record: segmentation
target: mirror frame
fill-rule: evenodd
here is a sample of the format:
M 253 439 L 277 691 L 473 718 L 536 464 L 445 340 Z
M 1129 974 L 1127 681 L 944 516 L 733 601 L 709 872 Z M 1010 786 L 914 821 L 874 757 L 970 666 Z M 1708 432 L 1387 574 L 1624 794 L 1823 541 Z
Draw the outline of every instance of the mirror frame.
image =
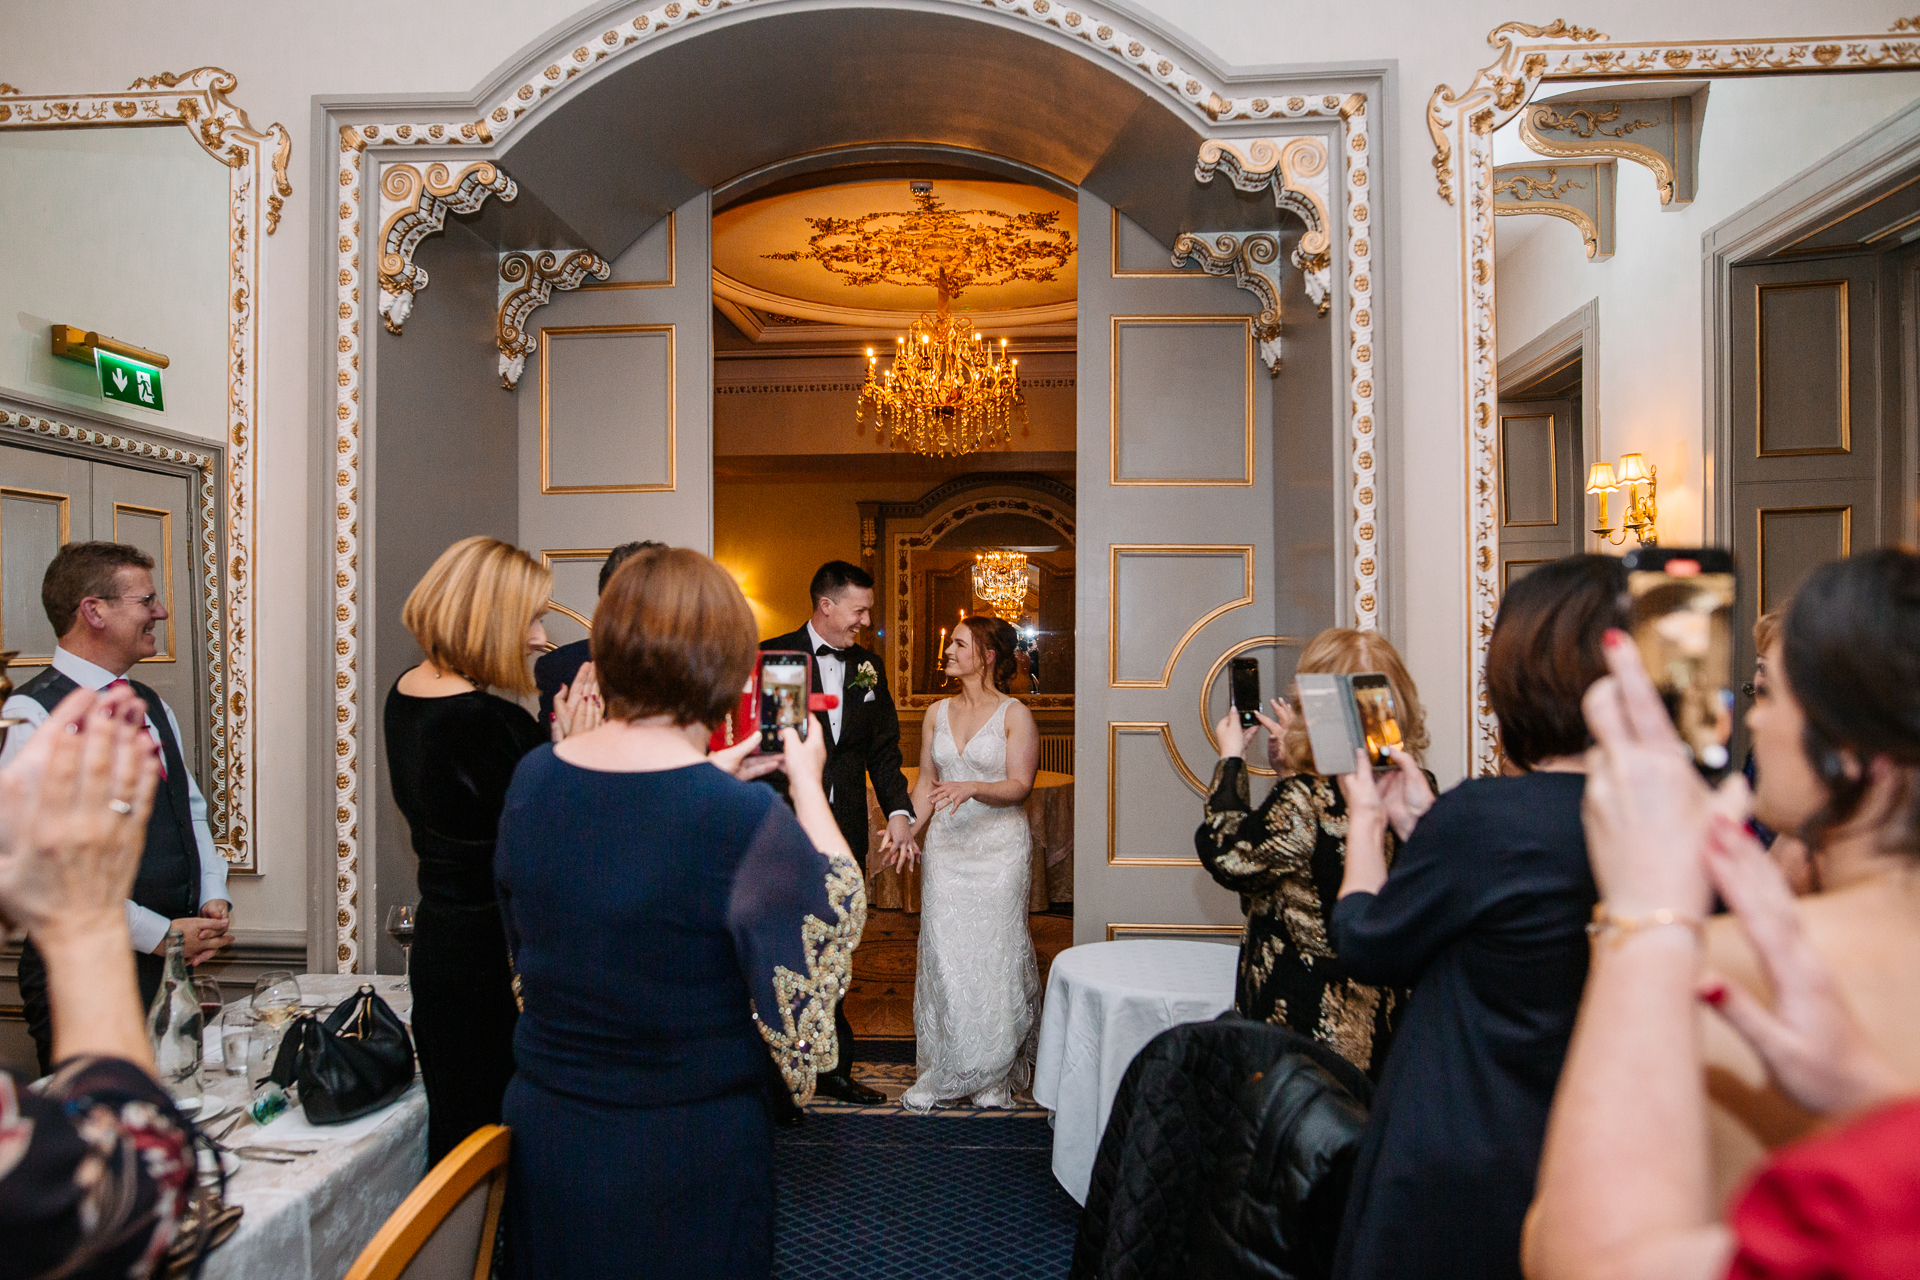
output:
M 1885 33 L 1681 42 L 1616 42 L 1600 31 L 1557 20 L 1542 27 L 1513 21 L 1496 27 L 1487 38 L 1499 55 L 1460 91 L 1439 84 L 1429 99 L 1427 117 L 1439 196 L 1458 210 L 1463 326 L 1462 428 L 1466 443 L 1465 491 L 1468 570 L 1468 773 L 1494 774 L 1499 762 L 1497 723 L 1486 694 L 1485 657 L 1498 605 L 1497 416 L 1493 132 L 1526 108 L 1543 83 L 1852 73 L 1920 68 L 1920 18 L 1901 17 Z
M 202 488 L 203 498 L 216 493 L 223 555 L 208 569 L 220 588 L 207 597 L 207 647 L 211 769 L 207 793 L 209 820 L 217 846 L 233 872 L 258 874 L 258 850 L 253 838 L 257 761 L 253 718 L 256 449 L 259 408 L 258 355 L 265 240 L 277 230 L 284 202 L 293 192 L 287 174 L 292 139 L 279 122 L 258 130 L 228 96 L 239 84 L 236 76 L 218 67 L 203 67 L 181 74 L 165 72 L 135 80 L 128 90 L 107 93 L 33 94 L 0 83 L 0 130 L 183 126 L 204 151 L 228 168 L 228 363 L 224 476 Z M 42 418 L 6 413 L 0 424 L 12 429 L 201 467 L 209 482 L 212 459 Z

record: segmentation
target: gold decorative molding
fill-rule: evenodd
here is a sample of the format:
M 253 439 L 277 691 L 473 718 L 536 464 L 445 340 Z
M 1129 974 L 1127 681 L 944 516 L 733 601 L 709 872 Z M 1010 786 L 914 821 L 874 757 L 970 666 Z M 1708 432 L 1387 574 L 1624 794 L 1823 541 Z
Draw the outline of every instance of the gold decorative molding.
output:
M 1226 613 L 1254 602 L 1254 546 L 1250 544 L 1110 544 L 1109 549 L 1108 599 L 1109 689 L 1167 689 L 1178 661 L 1187 645 L 1210 623 Z M 1122 680 L 1118 674 L 1119 614 L 1120 607 L 1118 586 L 1121 557 L 1170 556 L 1238 556 L 1242 559 L 1243 580 L 1241 596 L 1218 605 L 1192 623 L 1173 646 L 1165 662 L 1161 676 L 1156 680 Z
M 217 67 L 202 67 L 182 74 L 164 73 L 138 80 L 124 93 L 38 95 L 13 92 L 0 102 L 0 131 L 14 129 L 180 125 L 228 171 L 227 381 L 224 473 L 215 479 L 212 458 L 26 415 L 0 414 L 0 422 L 20 430 L 194 466 L 202 471 L 203 521 L 224 520 L 224 561 L 210 527 L 204 539 L 209 640 L 211 774 L 207 791 L 210 825 L 221 854 L 237 872 L 258 871 L 253 835 L 255 753 L 252 708 L 255 523 L 259 418 L 259 294 L 264 277 L 266 245 L 293 190 L 287 176 L 292 139 L 278 122 L 259 129 L 228 97 L 238 86 L 237 76 Z
M 564 253 L 513 251 L 501 255 L 499 270 L 501 286 L 497 330 L 500 375 L 504 389 L 514 390 L 527 359 L 538 345 L 525 326 L 533 311 L 546 304 L 554 290 L 568 291 L 578 288 L 588 276 L 605 281 L 611 274 L 611 265 L 589 250 L 577 250 Z
M 1117 838 L 1118 790 L 1117 745 L 1121 734 L 1150 734 L 1158 736 L 1170 762 L 1186 784 L 1197 794 L 1203 797 L 1207 794 L 1206 786 L 1183 759 L 1172 737 L 1170 725 L 1163 721 L 1115 721 L 1108 724 L 1106 836 L 1107 840 L 1107 861 L 1110 866 L 1154 866 L 1197 867 L 1201 865 L 1197 855 L 1181 857 L 1132 857 L 1119 855 Z
M 1521 139 L 1534 153 L 1551 158 L 1580 160 L 1606 157 L 1640 163 L 1654 174 L 1662 206 L 1685 205 L 1693 200 L 1697 177 L 1692 96 L 1684 95 L 1667 98 L 1534 103 L 1521 112 L 1517 128 Z
M 1558 217 L 1576 226 L 1582 237 L 1588 260 L 1601 262 L 1611 257 L 1615 246 L 1615 160 L 1605 159 L 1591 162 L 1548 165 L 1514 164 L 1497 166 L 1494 176 L 1493 199 L 1495 216 L 1536 214 Z
M 516 130 L 530 127 L 556 90 L 624 68 L 681 36 L 681 28 L 717 12 L 803 10 L 812 0 L 670 0 L 665 5 L 641 2 L 601 12 L 592 25 L 576 24 L 521 61 L 522 70 L 470 118 L 414 119 L 336 126 L 339 162 L 335 233 L 336 468 L 334 481 L 335 825 L 338 879 L 337 962 L 341 972 L 354 972 L 361 953 L 358 884 L 362 714 L 359 663 L 362 374 L 361 290 L 368 275 L 366 214 L 379 158 L 396 149 L 494 145 Z M 1200 133 L 1213 126 L 1301 122 L 1334 124 L 1342 165 L 1344 287 L 1352 545 L 1349 567 L 1353 625 L 1366 630 L 1379 626 L 1377 531 L 1375 501 L 1372 270 L 1369 239 L 1371 142 L 1366 94 L 1231 95 L 1225 82 L 1158 44 L 1127 11 L 1058 0 L 928 0 L 936 7 L 970 15 L 984 11 L 1044 39 L 1071 38 L 1187 118 Z M 587 289 L 648 287 L 614 281 Z
M 1301 647 L 1301 638 L 1281 635 L 1266 635 L 1248 638 L 1228 647 L 1213 663 L 1200 686 L 1198 706 L 1198 718 L 1210 748 L 1218 751 L 1218 742 L 1214 735 L 1213 725 L 1209 718 L 1209 695 L 1221 672 L 1232 659 L 1254 648 L 1267 647 Z M 1248 762 L 1247 767 L 1251 773 L 1263 776 L 1276 776 L 1276 770 Z
M 239 598 L 251 609 L 250 589 L 244 597 L 232 581 L 222 581 L 218 529 L 220 486 L 216 455 L 185 450 L 12 411 L 0 410 L 0 429 L 76 444 L 91 450 L 191 467 L 198 473 L 197 499 L 200 521 L 200 553 L 205 629 L 203 637 L 207 665 L 211 775 L 205 792 L 209 821 L 218 849 L 236 872 L 257 872 L 257 852 L 251 843 L 253 743 L 244 686 L 235 678 L 241 654 L 251 654 L 245 637 L 222 625 L 223 602 Z M 61 532 L 63 545 L 69 539 L 70 527 L 63 502 Z M 227 512 L 229 537 L 234 527 L 234 512 Z M 172 652 L 172 626 L 169 622 L 169 648 Z
M 550 570 L 555 562 L 604 561 L 612 552 L 612 548 L 557 548 L 541 550 L 540 557 L 542 566 Z M 551 610 L 558 612 L 579 624 L 591 635 L 592 619 L 550 597 L 547 603 Z
M 1172 260 L 1175 265 L 1196 265 L 1209 276 L 1231 276 L 1236 286 L 1255 295 L 1262 308 L 1253 321 L 1253 334 L 1271 376 L 1279 373 L 1282 355 L 1281 297 L 1277 277 L 1265 269 L 1279 260 L 1279 238 L 1271 233 L 1257 232 L 1244 234 L 1220 233 L 1211 238 L 1191 233 L 1181 233 L 1173 245 Z
M 59 527 L 58 543 L 65 547 L 71 540 L 71 513 L 72 495 L 51 491 L 42 491 L 10 486 L 0 485 L 0 499 L 10 498 L 32 502 L 49 503 L 56 507 Z M 10 664 L 17 668 L 51 663 L 52 654 L 32 655 L 15 652 Z M 4 637 L 4 601 L 0 598 L 0 637 Z
M 1751 39 L 1676 44 L 1615 42 L 1599 31 L 1558 20 L 1544 26 L 1506 22 L 1488 35 L 1497 56 L 1460 91 L 1440 84 L 1429 98 L 1427 122 L 1434 149 L 1433 163 L 1439 196 L 1459 209 L 1464 367 L 1461 409 L 1466 446 L 1465 476 L 1468 567 L 1468 766 L 1471 773 L 1488 774 L 1499 768 L 1497 724 L 1487 697 L 1484 664 L 1501 590 L 1497 526 L 1496 355 L 1493 132 L 1524 109 L 1543 82 L 1703 76 L 1714 77 L 1920 68 L 1920 39 L 1890 39 L 1881 34 L 1782 39 Z
M 380 312 L 390 332 L 399 334 L 412 309 L 414 295 L 428 286 L 428 272 L 412 261 L 420 242 L 441 230 L 448 215 L 476 213 L 491 194 L 510 204 L 518 195 L 517 184 L 489 161 L 471 162 L 457 171 L 438 161 L 423 169 L 413 164 L 384 165 L 380 177 L 381 253 L 378 276 Z
M 1205 936 L 1219 935 L 1239 938 L 1244 932 L 1244 925 L 1197 924 L 1110 922 L 1106 927 L 1106 941 L 1128 940 L 1120 936 L 1124 934 L 1144 938 L 1178 938 L 1196 935 Z
M 1326 142 L 1316 136 L 1301 136 L 1289 138 L 1258 138 L 1247 140 L 1208 140 L 1201 145 L 1194 175 L 1200 183 L 1210 183 L 1217 172 L 1225 174 L 1235 188 L 1251 194 L 1270 189 L 1278 207 L 1298 215 L 1307 226 L 1289 261 L 1304 274 L 1306 291 L 1323 317 L 1331 307 L 1329 198 Z
M 172 537 L 172 510 L 116 501 L 112 503 L 112 540 L 117 543 L 122 541 L 120 534 L 120 513 L 125 511 L 141 516 L 158 517 L 161 525 L 162 567 L 161 598 L 170 612 L 165 624 L 166 635 L 164 652 L 140 659 L 141 663 L 170 663 L 176 661 L 178 653 L 175 642 L 175 623 L 173 612 L 175 570 Z
M 599 325 L 543 328 L 539 333 L 540 377 L 538 413 L 539 427 L 540 490 L 542 495 L 605 493 L 672 492 L 677 489 L 677 350 L 675 325 L 661 324 Z M 565 485 L 551 483 L 549 437 L 551 379 L 549 370 L 553 339 L 581 335 L 606 335 L 610 334 L 647 334 L 664 336 L 667 342 L 665 399 L 666 407 L 667 474 L 665 481 L 635 484 Z
M 1254 375 L 1256 333 L 1254 317 L 1219 314 L 1193 314 L 1185 315 L 1114 315 L 1110 317 L 1109 360 L 1109 439 L 1110 485 L 1117 487 L 1252 487 L 1254 480 L 1256 429 Z M 1120 334 L 1123 327 L 1181 324 L 1237 326 L 1245 332 L 1245 372 L 1244 379 L 1245 413 L 1243 471 L 1241 477 L 1213 478 L 1122 478 L 1118 460 L 1119 430 L 1119 356 Z

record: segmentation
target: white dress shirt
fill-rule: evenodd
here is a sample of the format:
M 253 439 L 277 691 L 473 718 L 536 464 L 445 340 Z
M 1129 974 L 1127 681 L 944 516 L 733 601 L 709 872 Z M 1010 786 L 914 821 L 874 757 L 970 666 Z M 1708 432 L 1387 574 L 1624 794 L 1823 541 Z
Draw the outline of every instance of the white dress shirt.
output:
M 818 649 L 827 643 L 814 629 L 809 621 L 805 626 L 809 651 L 814 653 L 820 679 L 819 693 L 833 695 L 837 700 L 835 707 L 826 712 L 835 742 L 840 740 L 846 700 L 845 693 L 846 661 L 832 654 L 820 655 Z M 873 691 L 856 691 L 856 696 L 874 697 Z M 911 816 L 907 810 L 899 810 L 887 816 Z M 830 789 L 828 797 L 830 804 L 833 797 Z
M 186 779 L 191 822 L 201 861 L 200 902 L 226 900 L 227 862 L 217 852 L 211 835 L 205 799 L 189 769 Z M 0 717 L 21 719 L 27 721 L 8 730 L 4 748 L 0 750 L 0 768 L 11 761 L 49 714 L 36 699 L 17 693 L 0 706 Z M 164 942 L 172 921 L 129 900 L 125 906 L 134 951 L 151 954 Z M 81 687 L 97 691 L 119 678 L 116 674 L 56 646 L 51 666 Z M 162 703 L 176 742 L 182 741 L 177 718 L 171 708 Z M 146 723 L 150 734 L 158 736 L 149 713 Z

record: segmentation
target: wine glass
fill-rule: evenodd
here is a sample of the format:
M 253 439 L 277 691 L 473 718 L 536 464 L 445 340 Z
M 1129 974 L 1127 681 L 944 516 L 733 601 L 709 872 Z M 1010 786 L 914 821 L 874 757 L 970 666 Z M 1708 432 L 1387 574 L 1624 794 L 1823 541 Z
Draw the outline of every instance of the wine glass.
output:
M 266 1025 L 277 1030 L 290 1021 L 299 1009 L 301 994 L 297 979 L 291 971 L 275 970 L 261 973 L 255 980 L 250 1005 L 253 1012 Z
M 385 920 L 385 931 L 403 950 L 403 970 L 402 981 L 395 987 L 397 991 L 410 991 L 410 954 L 415 925 L 415 909 L 412 905 L 396 904 L 390 907 Z

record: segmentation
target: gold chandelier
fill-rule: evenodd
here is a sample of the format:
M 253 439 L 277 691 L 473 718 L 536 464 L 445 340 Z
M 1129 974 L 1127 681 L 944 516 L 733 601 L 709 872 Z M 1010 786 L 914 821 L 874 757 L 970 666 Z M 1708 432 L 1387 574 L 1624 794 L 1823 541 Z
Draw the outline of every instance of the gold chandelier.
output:
M 1017 415 L 1024 426 L 1026 412 L 1016 359 L 1008 356 L 1004 337 L 996 348 L 986 343 L 967 317 L 952 315 L 944 288 L 940 291 L 938 314 L 920 316 L 897 342 L 890 367 L 881 371 L 875 351 L 869 347 L 867 376 L 859 397 L 857 422 L 863 426 L 871 416 L 877 435 L 885 435 L 893 447 L 927 455 L 958 456 L 1011 441 L 1011 426 Z
M 1029 586 L 1027 556 L 1022 552 L 996 550 L 976 553 L 972 576 L 973 591 L 976 597 L 986 602 L 997 616 L 1008 621 L 1016 621 L 1024 615 Z

